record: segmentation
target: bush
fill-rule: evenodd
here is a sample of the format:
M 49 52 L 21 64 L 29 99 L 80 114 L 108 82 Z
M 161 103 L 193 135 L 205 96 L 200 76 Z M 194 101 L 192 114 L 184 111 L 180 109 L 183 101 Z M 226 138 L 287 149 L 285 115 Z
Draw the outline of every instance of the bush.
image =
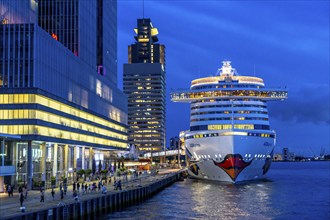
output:
M 67 182 L 67 178 L 64 176 L 62 176 L 62 180 L 65 185 Z
M 51 186 L 55 186 L 56 184 L 56 177 L 55 176 L 51 176 Z
M 86 169 L 85 172 L 86 175 L 90 175 L 92 172 L 92 170 L 90 169 Z
M 82 170 L 77 171 L 77 174 L 81 176 L 81 177 L 85 174 L 85 170 L 81 169 Z
M 108 172 L 108 170 L 103 170 L 102 169 L 101 174 L 107 174 Z

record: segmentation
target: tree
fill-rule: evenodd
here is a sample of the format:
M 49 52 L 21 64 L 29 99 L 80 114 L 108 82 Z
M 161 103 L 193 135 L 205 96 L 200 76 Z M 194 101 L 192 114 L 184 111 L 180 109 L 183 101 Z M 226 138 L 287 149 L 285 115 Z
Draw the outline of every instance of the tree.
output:
M 54 187 L 55 187 L 56 183 L 56 177 L 55 176 L 51 176 L 51 186 Z
M 85 173 L 88 177 L 92 172 L 92 170 L 90 169 L 86 169 L 85 172 Z
M 108 172 L 108 170 L 101 170 L 100 172 L 102 176 L 102 179 L 106 179 L 106 175 Z
M 77 170 L 77 174 L 81 176 L 79 177 L 83 177 L 84 173 L 85 175 L 85 171 L 86 170 L 82 169 L 78 171 Z

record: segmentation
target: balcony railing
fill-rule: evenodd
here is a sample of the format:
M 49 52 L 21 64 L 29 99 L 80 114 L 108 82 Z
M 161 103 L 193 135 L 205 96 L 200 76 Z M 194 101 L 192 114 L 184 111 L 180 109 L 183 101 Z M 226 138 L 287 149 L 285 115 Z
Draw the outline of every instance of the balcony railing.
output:
M 192 90 L 184 91 L 171 92 L 171 101 L 176 102 L 189 102 L 197 100 L 209 99 L 224 98 L 256 98 L 264 100 L 282 100 L 288 98 L 288 93 L 287 89 L 283 89 L 279 88 L 280 89 L 269 89 L 247 90 L 222 90 L 200 91 L 190 91 Z

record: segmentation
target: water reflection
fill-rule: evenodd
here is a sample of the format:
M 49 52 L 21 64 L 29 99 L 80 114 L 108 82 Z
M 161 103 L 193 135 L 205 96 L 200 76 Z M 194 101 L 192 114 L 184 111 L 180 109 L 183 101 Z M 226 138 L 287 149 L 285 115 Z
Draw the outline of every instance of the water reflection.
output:
M 178 182 L 156 195 L 139 206 L 134 206 L 122 212 L 113 213 L 108 216 L 109 218 L 134 219 L 167 219 L 171 218 L 178 219 L 269 219 L 275 213 L 272 207 L 271 197 L 272 191 L 272 182 L 268 181 L 243 183 L 235 185 L 216 182 L 211 182 L 189 179 L 183 182 Z
M 155 220 L 167 219 L 259 219 L 330 219 L 330 190 L 330 177 L 329 173 L 330 163 L 326 162 L 314 163 L 276 163 L 268 178 L 275 181 L 266 180 L 255 182 L 248 182 L 234 185 L 216 182 L 201 181 L 189 179 L 182 182 L 178 182 L 165 189 L 156 195 L 138 206 L 134 206 L 123 211 L 110 214 L 101 218 L 114 219 L 112 218 L 127 219 L 157 219 Z
M 188 180 L 192 191 L 192 199 L 194 203 L 193 211 L 201 214 L 205 214 L 210 218 L 230 219 L 245 218 L 243 217 L 250 218 L 267 219 L 270 212 L 273 212 L 271 204 L 272 184 L 270 181 L 254 182 L 234 185 L 214 182 L 208 182 L 196 180 Z

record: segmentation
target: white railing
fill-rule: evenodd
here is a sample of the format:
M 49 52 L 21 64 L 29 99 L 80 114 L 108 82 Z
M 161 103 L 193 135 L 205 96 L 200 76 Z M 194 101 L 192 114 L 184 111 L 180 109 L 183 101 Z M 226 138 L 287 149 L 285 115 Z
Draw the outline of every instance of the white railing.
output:
M 143 157 L 150 158 L 150 156 L 153 157 L 167 156 L 174 156 L 178 155 L 178 150 L 168 150 L 166 151 L 157 152 L 151 153 L 150 152 L 143 155 L 145 156 Z M 180 150 L 180 155 L 184 155 L 185 153 L 185 151 L 184 150 Z

